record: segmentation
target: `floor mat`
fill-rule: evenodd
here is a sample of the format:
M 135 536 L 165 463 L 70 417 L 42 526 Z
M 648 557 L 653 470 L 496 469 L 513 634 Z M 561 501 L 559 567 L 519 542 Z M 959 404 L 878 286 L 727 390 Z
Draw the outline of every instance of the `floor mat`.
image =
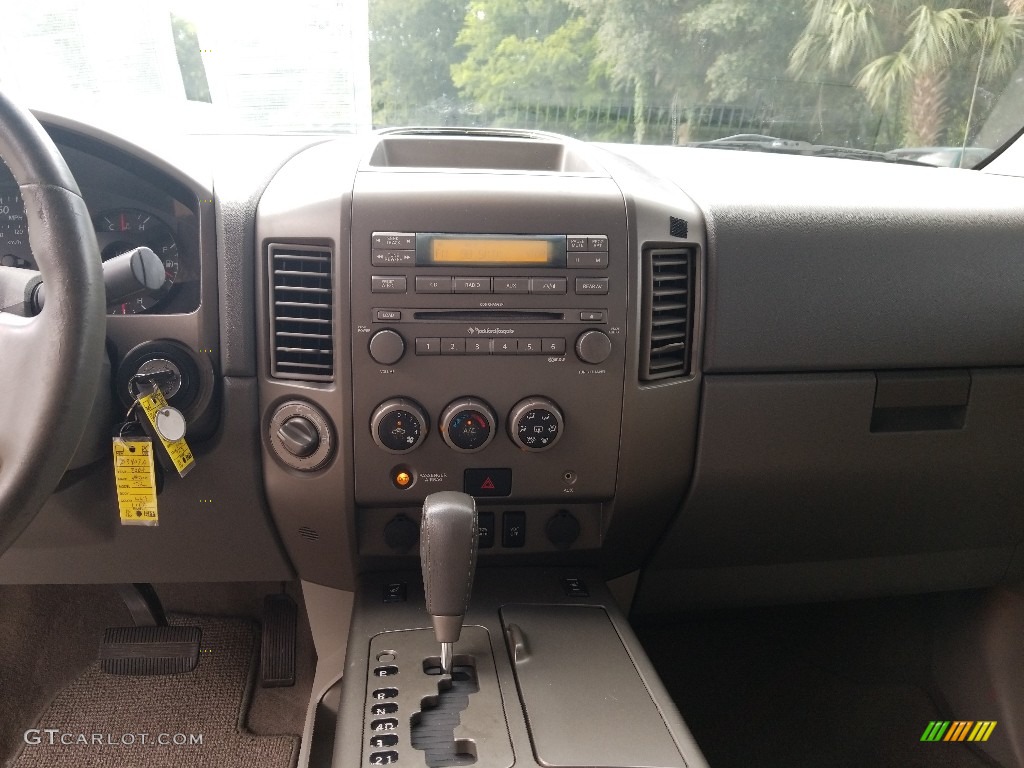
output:
M 61 692 L 42 715 L 36 728 L 26 733 L 21 754 L 11 763 L 11 768 L 39 768 L 61 766 L 72 768 L 229 768 L 289 768 L 296 763 L 299 745 L 298 736 L 254 736 L 243 727 L 258 657 L 258 626 L 247 620 L 180 616 L 171 617 L 171 623 L 199 625 L 203 631 L 199 664 L 193 672 L 175 676 L 129 677 L 104 674 L 97 663 Z
M 872 602 L 696 613 L 681 620 L 640 623 L 635 629 L 708 761 L 715 768 L 793 768 L 825 766 L 924 768 L 991 768 L 995 761 L 965 744 L 923 743 L 919 740 L 930 720 L 952 719 L 932 694 L 930 682 L 930 625 L 935 613 L 922 602 L 896 600 Z

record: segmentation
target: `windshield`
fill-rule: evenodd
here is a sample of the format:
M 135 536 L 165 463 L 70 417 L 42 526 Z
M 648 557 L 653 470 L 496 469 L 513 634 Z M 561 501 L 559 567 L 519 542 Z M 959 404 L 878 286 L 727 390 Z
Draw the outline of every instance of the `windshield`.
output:
M 177 123 L 193 132 L 358 132 L 390 126 L 456 126 L 539 129 L 591 140 L 664 144 L 757 145 L 761 151 L 807 145 L 888 153 L 889 157 L 947 166 L 973 167 L 1021 129 L 1024 98 L 1024 0 L 925 2 L 917 0 L 487 0 L 457 3 L 429 0 L 295 0 L 286 5 L 211 0 L 38 0 L 7 9 L 0 31 L 0 86 L 42 108 L 70 113 L 103 111 L 116 119 Z

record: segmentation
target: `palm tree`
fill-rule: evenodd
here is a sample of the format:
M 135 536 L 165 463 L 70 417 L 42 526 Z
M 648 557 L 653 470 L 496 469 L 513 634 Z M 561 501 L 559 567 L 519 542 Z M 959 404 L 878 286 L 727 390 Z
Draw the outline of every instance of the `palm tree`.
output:
M 975 97 L 982 82 L 1008 73 L 1016 65 L 1024 33 L 1024 0 L 1006 0 L 997 7 L 996 0 L 988 0 L 986 13 L 944 2 L 912 0 L 810 0 L 810 20 L 790 55 L 790 72 L 799 78 L 821 69 L 833 74 L 849 75 L 872 107 L 886 111 L 902 109 L 903 143 L 909 147 L 939 144 L 949 118 L 947 95 L 951 78 L 969 73 L 974 81 L 963 141 L 969 136 Z

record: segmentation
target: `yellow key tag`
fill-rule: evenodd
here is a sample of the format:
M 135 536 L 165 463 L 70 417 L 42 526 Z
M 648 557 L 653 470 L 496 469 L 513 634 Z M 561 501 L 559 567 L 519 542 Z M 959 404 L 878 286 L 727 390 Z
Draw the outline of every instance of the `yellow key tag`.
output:
M 138 401 L 155 433 L 166 451 L 179 475 L 184 478 L 195 465 L 195 460 L 193 454 L 184 438 L 184 422 L 176 409 L 170 408 L 162 392 L 158 387 L 153 387 L 153 392 L 139 396 Z M 174 431 L 169 434 L 168 423 L 172 423 Z
M 114 472 L 121 525 L 133 525 L 158 526 L 156 476 L 155 471 L 152 440 L 147 437 L 113 437 Z

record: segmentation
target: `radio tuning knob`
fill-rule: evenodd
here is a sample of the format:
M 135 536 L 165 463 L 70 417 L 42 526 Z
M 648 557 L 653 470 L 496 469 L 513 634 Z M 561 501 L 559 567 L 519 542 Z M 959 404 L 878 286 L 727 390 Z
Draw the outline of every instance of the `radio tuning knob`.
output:
M 518 447 L 528 452 L 540 452 L 553 447 L 561 437 L 564 430 L 563 416 L 558 406 L 550 399 L 539 397 L 529 397 L 516 404 L 510 412 L 508 423 L 509 436 Z
M 575 346 L 577 355 L 581 361 L 590 364 L 599 364 L 603 362 L 610 356 L 612 348 L 611 340 L 604 332 L 597 330 L 589 330 L 583 332 L 578 338 Z
M 391 365 L 399 361 L 405 352 L 405 342 L 401 335 L 394 330 L 380 330 L 372 336 L 369 343 L 369 353 L 373 360 L 382 365 Z

